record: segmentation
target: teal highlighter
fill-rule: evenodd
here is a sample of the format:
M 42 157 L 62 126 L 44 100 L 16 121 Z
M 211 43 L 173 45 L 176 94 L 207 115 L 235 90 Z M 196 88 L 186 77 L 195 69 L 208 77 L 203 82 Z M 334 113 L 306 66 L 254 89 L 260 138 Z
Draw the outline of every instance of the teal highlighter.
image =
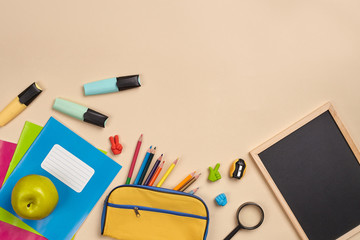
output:
M 105 127 L 108 117 L 105 115 L 86 107 L 76 103 L 60 98 L 56 98 L 54 103 L 53 105 L 53 109 L 85 122 L 87 122 L 97 126 L 104 127 Z

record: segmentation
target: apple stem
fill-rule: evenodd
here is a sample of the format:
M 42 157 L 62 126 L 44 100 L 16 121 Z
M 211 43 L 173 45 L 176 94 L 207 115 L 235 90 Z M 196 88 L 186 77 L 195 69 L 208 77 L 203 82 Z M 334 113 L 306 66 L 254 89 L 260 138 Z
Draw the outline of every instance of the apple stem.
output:
M 27 205 L 28 209 L 31 205 L 31 203 L 30 203 Z

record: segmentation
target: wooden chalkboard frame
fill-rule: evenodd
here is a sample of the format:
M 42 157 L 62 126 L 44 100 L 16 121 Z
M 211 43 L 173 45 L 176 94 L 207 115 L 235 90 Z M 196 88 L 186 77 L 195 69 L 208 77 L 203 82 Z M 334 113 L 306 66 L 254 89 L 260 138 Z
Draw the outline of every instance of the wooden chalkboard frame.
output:
M 250 152 L 251 155 L 276 197 L 298 233 L 301 239 L 307 240 L 308 238 L 297 219 L 291 210 L 289 206 L 269 173 L 263 163 L 259 155 L 259 154 L 290 134 L 316 118 L 328 110 L 335 121 L 339 129 L 343 135 L 349 146 L 353 152 L 358 162 L 360 163 L 360 153 L 349 134 L 345 127 L 338 116 L 331 103 L 327 103 L 286 129 L 267 141 Z M 338 238 L 338 240 L 344 240 L 349 238 L 360 231 L 360 225 Z

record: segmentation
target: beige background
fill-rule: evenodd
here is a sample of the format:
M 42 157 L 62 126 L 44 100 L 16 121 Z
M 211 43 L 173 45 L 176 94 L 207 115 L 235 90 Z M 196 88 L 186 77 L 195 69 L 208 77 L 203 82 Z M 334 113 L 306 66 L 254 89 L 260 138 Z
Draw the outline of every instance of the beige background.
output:
M 207 202 L 211 217 L 208 240 L 222 239 L 235 225 L 234 212 L 243 201 L 253 200 L 263 206 L 267 216 L 264 223 L 258 230 L 239 232 L 234 239 L 298 239 L 297 235 L 248 153 L 251 150 L 318 107 L 330 100 L 356 143 L 360 147 L 359 79 L 360 75 L 360 28 L 359 1 L 290 1 L 286 0 L 202 1 L 121 1 L 117 0 L 99 1 L 52 1 L 38 0 L 28 1 L 2 1 L 0 6 L 0 109 L 33 81 L 38 81 L 45 90 L 35 102 L 18 117 L 0 130 L 0 139 L 16 142 L 25 120 L 43 125 L 51 115 L 55 117 L 94 145 L 109 150 L 108 136 L 118 133 L 124 148 L 123 154 L 112 158 L 124 167 L 107 191 L 125 181 L 137 139 L 144 132 L 144 140 L 136 170 L 138 169 L 147 147 L 152 144 L 158 146 L 158 153 L 165 153 L 166 167 L 177 157 L 182 159 L 164 186 L 172 187 L 194 169 L 204 174 L 193 187 L 200 186 L 198 195 Z M 51 109 L 54 97 L 64 97 L 83 104 L 110 116 L 108 126 L 103 129 L 78 121 Z M 142 88 L 104 95 L 84 97 L 81 85 L 85 83 L 110 77 L 141 73 Z M 100 219 L 103 196 L 76 235 L 76 240 L 108 239 L 100 235 Z M 239 157 L 245 158 L 249 167 L 246 176 L 240 181 L 234 181 L 228 177 L 230 162 Z M 217 163 L 221 163 L 222 180 L 214 183 L 207 182 L 208 167 Z M 227 194 L 230 202 L 224 207 L 216 207 L 213 197 L 222 192 Z M 360 239 L 359 234 L 351 239 Z

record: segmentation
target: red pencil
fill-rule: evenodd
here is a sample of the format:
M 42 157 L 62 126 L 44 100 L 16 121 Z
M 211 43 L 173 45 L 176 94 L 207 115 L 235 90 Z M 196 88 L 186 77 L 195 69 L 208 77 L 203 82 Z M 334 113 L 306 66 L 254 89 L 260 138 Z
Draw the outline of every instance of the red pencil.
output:
M 153 185 L 161 171 L 163 167 L 165 161 L 163 161 L 159 166 L 153 176 L 148 184 L 148 186 L 153 186 Z
M 142 142 L 143 136 L 143 135 L 142 133 L 138 140 L 136 148 L 134 154 L 131 165 L 128 176 L 126 182 L 126 184 L 130 184 L 131 179 L 135 165 L 138 155 Z

